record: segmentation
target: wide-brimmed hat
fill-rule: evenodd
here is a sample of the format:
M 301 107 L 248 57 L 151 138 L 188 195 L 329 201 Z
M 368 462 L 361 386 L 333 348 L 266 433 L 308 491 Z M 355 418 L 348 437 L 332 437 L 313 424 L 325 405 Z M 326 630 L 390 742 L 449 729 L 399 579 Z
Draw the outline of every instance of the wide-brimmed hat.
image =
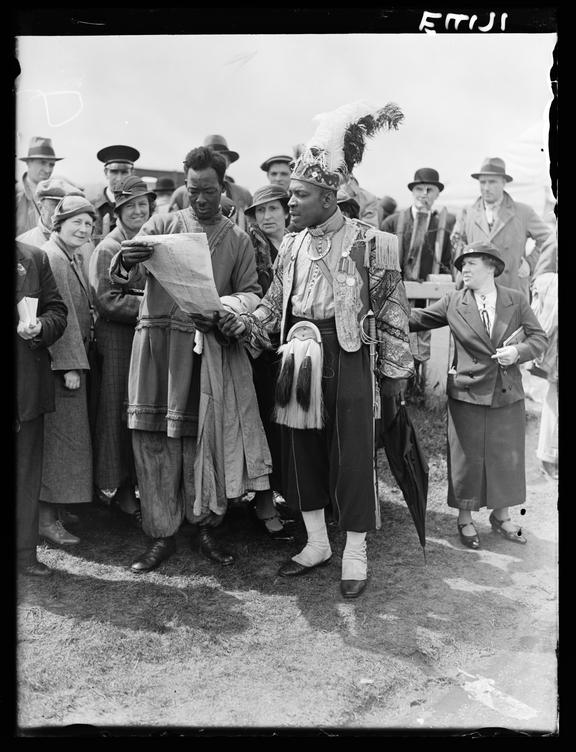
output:
M 235 151 L 229 149 L 226 139 L 220 135 L 215 134 L 213 135 L 208 135 L 205 139 L 203 145 L 206 147 L 218 152 L 227 154 L 231 163 L 239 160 L 239 154 Z
M 172 178 L 168 177 L 160 177 L 157 181 L 155 188 L 156 193 L 165 193 L 169 192 L 172 193 L 176 188 L 175 182 Z
M 437 186 L 441 192 L 444 188 L 444 184 L 440 180 L 438 171 L 432 168 L 425 168 L 416 169 L 413 181 L 408 184 L 408 189 L 411 191 L 417 184 L 431 184 Z
M 131 175 L 122 180 L 114 192 L 115 203 L 114 210 L 117 213 L 122 206 L 132 199 L 144 196 L 149 196 L 155 199 L 157 194 L 150 190 L 144 181 L 139 176 Z
M 245 214 L 250 215 L 255 212 L 256 207 L 271 201 L 278 200 L 287 209 L 289 199 L 289 195 L 284 189 L 277 185 L 273 185 L 269 184 L 256 190 L 253 196 L 252 204 L 245 210 Z
M 61 157 L 56 157 L 51 138 L 39 137 L 36 136 L 31 138 L 28 150 L 28 156 L 18 158 L 26 163 L 28 160 L 39 159 L 59 161 L 65 158 Z
M 460 272 L 464 261 L 467 257 L 474 256 L 487 256 L 492 258 L 497 262 L 497 266 L 494 277 L 498 276 L 505 270 L 505 262 L 499 250 L 493 245 L 484 241 L 477 241 L 468 245 L 456 259 L 453 266 Z
M 65 220 L 77 215 L 84 213 L 90 214 L 96 220 L 97 213 L 93 205 L 85 197 L 74 195 L 67 195 L 61 199 L 59 203 L 56 207 L 52 219 L 52 225 L 53 229 L 57 230 Z
M 131 165 L 140 157 L 140 152 L 135 148 L 125 145 L 112 145 L 99 150 L 96 156 L 98 160 L 104 163 L 105 166 L 109 166 L 112 163 L 123 163 Z
M 471 174 L 471 177 L 477 179 L 484 175 L 500 176 L 505 178 L 508 183 L 514 179 L 506 173 L 505 161 L 500 158 L 496 157 L 491 158 L 485 158 L 479 172 Z
M 49 199 L 59 200 L 68 195 L 84 196 L 84 192 L 77 186 L 61 178 L 51 178 L 49 179 L 40 181 L 37 185 L 35 192 L 35 196 L 36 200 Z
M 260 166 L 260 168 L 267 173 L 273 163 L 285 163 L 289 165 L 294 161 L 293 157 L 286 155 L 277 155 L 269 158 L 262 163 Z

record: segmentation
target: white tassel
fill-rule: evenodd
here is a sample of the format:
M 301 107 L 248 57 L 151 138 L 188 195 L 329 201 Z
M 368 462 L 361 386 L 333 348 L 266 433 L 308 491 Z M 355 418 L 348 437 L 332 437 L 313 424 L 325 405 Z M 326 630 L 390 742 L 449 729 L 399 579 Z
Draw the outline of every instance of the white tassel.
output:
M 373 238 L 375 241 L 375 249 L 374 264 L 376 268 L 389 270 L 400 271 L 398 248 L 398 239 L 396 235 L 389 233 L 377 230 L 373 228 L 367 231 L 365 238 L 365 252 L 364 265 L 368 268 L 370 264 L 370 249 Z

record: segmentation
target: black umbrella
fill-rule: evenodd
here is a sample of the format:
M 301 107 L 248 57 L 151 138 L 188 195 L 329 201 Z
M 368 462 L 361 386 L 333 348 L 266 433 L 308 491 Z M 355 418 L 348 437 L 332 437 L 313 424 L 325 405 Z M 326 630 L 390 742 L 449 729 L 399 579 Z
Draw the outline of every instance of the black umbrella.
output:
M 402 396 L 398 395 L 393 397 L 381 396 L 381 416 L 376 426 L 376 448 L 384 447 L 391 471 L 402 492 L 412 517 L 425 555 L 425 521 L 427 502 L 429 468 L 427 460 L 423 452 L 415 429 L 412 423 Z

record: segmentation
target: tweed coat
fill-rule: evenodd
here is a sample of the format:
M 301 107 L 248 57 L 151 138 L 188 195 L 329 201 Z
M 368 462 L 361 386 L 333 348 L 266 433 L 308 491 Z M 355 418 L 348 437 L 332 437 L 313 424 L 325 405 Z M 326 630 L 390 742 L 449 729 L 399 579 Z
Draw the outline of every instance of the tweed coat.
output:
M 73 263 L 70 256 L 61 245 L 57 233 L 53 233 L 50 239 L 44 246 L 60 292 L 68 308 L 68 325 L 62 337 L 50 347 L 53 371 L 66 372 L 71 370 L 80 371 L 80 389 L 72 390 L 65 388 L 62 372 L 55 378 L 56 410 L 45 417 L 43 474 L 40 500 L 52 503 L 88 503 L 92 501 L 92 448 L 88 412 L 86 373 L 90 369 L 87 352 L 90 340 L 91 320 L 91 297 L 87 281 L 83 275 L 81 259 Z
M 454 227 L 451 238 L 454 251 L 454 260 L 458 257 L 466 245 L 479 241 L 489 242 L 498 248 L 507 266 L 499 279 L 500 285 L 522 291 L 529 300 L 529 290 L 532 276 L 544 247 L 552 247 L 555 242 L 554 232 L 550 225 L 543 221 L 530 206 L 513 200 L 505 190 L 494 226 L 490 230 L 485 216 L 483 200 L 480 196 L 471 207 L 463 210 Z M 526 258 L 526 244 L 528 237 L 536 241 L 532 252 Z
M 43 414 L 54 410 L 54 380 L 51 368 L 51 357 L 48 349 L 63 333 L 67 324 L 67 307 L 60 294 L 45 251 L 16 241 L 16 271 L 15 302 L 18 303 L 24 297 L 38 298 L 37 318 L 42 322 L 42 327 L 39 335 L 31 340 L 24 340 L 16 335 L 17 376 L 16 383 L 16 419 L 18 423 L 31 420 Z
M 126 409 L 128 377 L 134 330 L 137 321 L 141 298 L 135 294 L 123 294 L 123 288 L 110 282 L 109 271 L 111 260 L 120 249 L 121 242 L 128 237 L 120 221 L 116 226 L 96 248 L 91 258 L 89 270 L 89 282 L 97 316 L 95 324 L 96 344 L 101 363 L 93 439 L 94 465 L 94 477 L 96 486 L 101 489 L 115 489 L 134 480 L 134 472 L 131 437 L 127 424 Z M 144 290 L 146 279 L 144 273 L 136 271 L 131 280 L 131 288 Z

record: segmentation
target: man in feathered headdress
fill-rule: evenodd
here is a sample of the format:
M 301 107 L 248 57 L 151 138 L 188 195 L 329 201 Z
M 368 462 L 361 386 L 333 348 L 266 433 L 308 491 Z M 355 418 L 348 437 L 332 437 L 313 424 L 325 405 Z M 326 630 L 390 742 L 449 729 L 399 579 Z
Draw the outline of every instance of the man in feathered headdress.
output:
M 395 128 L 404 115 L 393 103 L 378 109 L 359 101 L 318 117 L 318 129 L 294 164 L 290 188 L 289 211 L 296 231 L 285 236 L 274 269 L 274 279 L 265 297 L 252 315 L 231 316 L 219 325 L 226 335 L 243 337 L 254 355 L 268 345 L 268 334 L 280 331 L 282 364 L 277 386 L 275 419 L 282 427 L 284 494 L 289 504 L 302 512 L 308 540 L 303 550 L 280 566 L 279 575 L 287 577 L 302 575 L 329 562 L 332 554 L 325 521 L 325 508 L 331 505 L 334 518 L 347 535 L 342 560 L 341 593 L 347 599 L 359 596 L 367 583 L 366 532 L 380 527 L 379 504 L 374 485 L 374 407 L 379 404 L 378 385 L 387 395 L 403 388 L 414 367 L 408 340 L 409 309 L 399 267 L 396 237 L 343 216 L 337 204 L 337 192 L 362 157 L 366 139 L 384 126 Z

